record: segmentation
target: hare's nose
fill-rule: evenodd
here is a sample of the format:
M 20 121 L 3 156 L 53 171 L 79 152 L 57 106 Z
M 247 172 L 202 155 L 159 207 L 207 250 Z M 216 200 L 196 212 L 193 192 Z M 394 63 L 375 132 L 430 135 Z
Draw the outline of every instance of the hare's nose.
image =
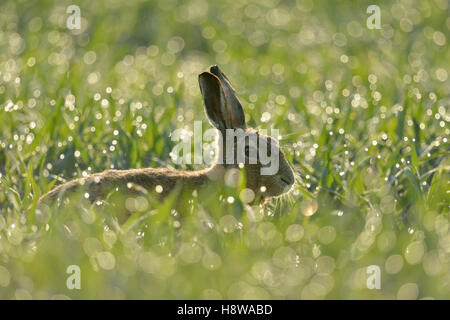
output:
M 281 177 L 281 180 L 288 185 L 290 185 L 294 184 L 295 180 L 294 179 L 294 174 L 293 176 L 292 171 L 289 171 L 289 172 Z

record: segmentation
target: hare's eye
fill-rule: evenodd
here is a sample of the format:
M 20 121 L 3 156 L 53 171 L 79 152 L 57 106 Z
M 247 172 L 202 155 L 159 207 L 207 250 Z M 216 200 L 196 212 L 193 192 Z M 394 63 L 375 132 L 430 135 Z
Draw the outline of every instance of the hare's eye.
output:
M 249 157 L 250 151 L 250 147 L 249 146 L 245 146 L 245 148 L 244 152 L 246 157 Z

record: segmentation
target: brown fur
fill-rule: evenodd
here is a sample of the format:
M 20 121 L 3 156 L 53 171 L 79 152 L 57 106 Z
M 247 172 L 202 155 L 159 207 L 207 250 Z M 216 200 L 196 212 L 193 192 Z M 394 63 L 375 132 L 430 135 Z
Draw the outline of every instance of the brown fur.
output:
M 177 184 L 194 188 L 201 188 L 209 179 L 207 175 L 218 169 L 211 168 L 197 171 L 180 171 L 163 168 L 152 168 L 121 170 L 109 170 L 89 176 L 90 177 L 76 179 L 63 184 L 56 187 L 46 194 L 41 197 L 40 201 L 47 199 L 54 200 L 60 195 L 72 193 L 83 187 L 89 195 L 89 200 L 94 201 L 100 199 L 117 187 L 122 190 L 133 189 L 141 187 L 145 189 L 154 191 L 159 184 L 162 188 L 161 197 L 165 197 L 174 189 Z

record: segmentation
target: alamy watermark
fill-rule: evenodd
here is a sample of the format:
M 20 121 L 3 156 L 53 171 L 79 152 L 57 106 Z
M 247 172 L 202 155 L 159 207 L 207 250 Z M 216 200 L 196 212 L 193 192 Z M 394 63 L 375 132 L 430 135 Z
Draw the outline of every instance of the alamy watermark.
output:
M 77 265 L 71 265 L 67 267 L 66 272 L 66 273 L 71 275 L 66 279 L 66 286 L 69 290 L 73 290 L 75 289 L 80 290 L 81 288 L 81 271 L 79 266 Z
M 173 161 L 177 164 L 210 164 L 214 163 L 234 165 L 239 164 L 261 164 L 260 175 L 273 175 L 277 174 L 279 167 L 279 150 L 277 146 L 274 142 L 268 144 L 267 130 L 259 130 L 257 134 L 256 132 L 239 128 L 235 129 L 225 129 L 225 136 L 221 131 L 214 128 L 209 128 L 203 132 L 202 121 L 194 121 L 194 128 L 193 132 L 183 129 L 177 129 L 171 135 L 171 140 L 179 143 L 175 145 L 170 154 Z M 271 128 L 271 135 L 278 138 L 279 130 Z M 192 158 L 192 146 L 194 153 Z
M 70 14 L 66 21 L 66 25 L 69 30 L 80 30 L 81 28 L 81 11 L 79 6 L 75 5 L 71 5 L 67 7 L 66 12 L 66 13 Z
M 371 14 L 367 19 L 366 21 L 366 25 L 368 29 L 381 29 L 381 14 L 380 7 L 377 5 L 369 5 L 367 9 L 366 13 Z
M 381 270 L 379 266 L 375 265 L 371 265 L 367 267 L 366 272 L 369 275 L 366 282 L 367 288 L 372 290 L 375 289 L 381 289 Z

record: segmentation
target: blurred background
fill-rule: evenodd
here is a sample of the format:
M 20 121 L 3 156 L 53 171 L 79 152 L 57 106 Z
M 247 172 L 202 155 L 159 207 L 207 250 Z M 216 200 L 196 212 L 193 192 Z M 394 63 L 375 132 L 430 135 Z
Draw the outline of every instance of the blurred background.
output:
M 223 299 L 395 299 L 450 298 L 449 167 L 450 100 L 449 1 L 290 1 L 276 0 L 242 1 L 169 0 L 153 1 L 43 1 L 3 0 L 0 4 L 0 299 L 128 298 Z M 42 211 L 36 208 L 38 198 L 56 184 L 110 168 L 120 169 L 165 166 L 188 170 L 199 167 L 172 163 L 169 154 L 174 145 L 169 134 L 178 127 L 192 130 L 194 120 L 201 120 L 208 129 L 196 76 L 213 64 L 219 64 L 235 86 L 251 127 L 280 129 L 280 144 L 296 173 L 296 184 L 288 195 L 272 200 L 265 209 L 250 207 L 241 201 L 239 188 L 227 188 L 185 198 L 192 214 L 181 218 L 170 198 L 161 205 L 143 197 L 121 199 L 131 217 L 123 223 L 113 202 L 94 204 L 79 201 L 62 210 Z M 81 290 L 69 290 L 66 285 L 68 265 L 81 266 Z M 380 267 L 380 290 L 367 288 L 367 267 L 373 265 Z M 381 29 L 368 29 L 368 5 L 380 6 Z M 67 29 L 68 6 L 80 7 L 81 29 Z

